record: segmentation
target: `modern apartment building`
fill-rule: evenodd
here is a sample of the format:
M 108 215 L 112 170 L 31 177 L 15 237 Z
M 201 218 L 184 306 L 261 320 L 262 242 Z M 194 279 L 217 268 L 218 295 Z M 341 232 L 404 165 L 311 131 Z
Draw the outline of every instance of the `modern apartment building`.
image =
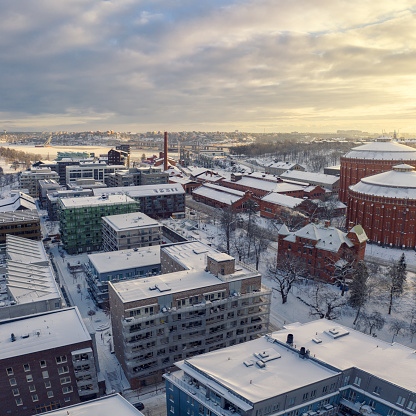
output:
M 413 416 L 416 409 L 416 390 L 414 380 L 416 365 L 414 358 L 414 350 L 399 344 L 391 344 L 327 320 L 318 320 L 305 324 L 292 324 L 279 331 L 250 342 L 184 360 L 175 364 L 180 370 L 166 375 L 167 415 L 222 416 L 257 416 L 262 415 L 285 416 L 325 416 L 332 415 Z
M 32 167 L 30 170 L 24 171 L 21 174 L 19 180 L 19 185 L 20 189 L 27 189 L 29 196 L 35 198 L 39 197 L 39 191 L 38 184 L 40 180 L 54 180 L 59 182 L 59 177 L 58 173 L 54 171 L 49 168 L 43 167 Z
M 180 184 L 158 184 L 154 185 L 131 186 L 97 189 L 93 189 L 94 195 L 103 195 L 118 194 L 122 193 L 127 195 L 140 203 L 140 211 L 153 218 L 165 218 L 170 217 L 173 213 L 185 211 L 185 192 L 183 188 Z
M 93 179 L 101 182 L 105 182 L 109 174 L 113 173 L 118 170 L 124 170 L 126 167 L 123 165 L 111 165 L 111 166 L 104 162 L 84 162 L 80 161 L 78 165 L 66 166 L 66 184 L 71 184 L 75 183 L 77 179 Z
M 0 390 L 1 412 L 4 416 L 8 414 L 23 416 L 27 416 L 66 406 L 97 397 L 98 391 L 97 373 L 92 339 L 76 307 L 57 311 L 22 317 L 0 323 L 0 340 L 2 347 L 0 351 Z
M 155 167 L 150 166 L 148 167 L 141 167 L 131 168 L 127 170 L 120 170 L 108 175 L 106 183 L 109 187 L 132 186 L 148 185 L 155 184 L 164 184 L 168 183 L 169 175 L 160 167 L 155 168 Z
M 102 307 L 108 304 L 108 282 L 115 282 L 134 279 L 143 278 L 160 274 L 161 269 L 160 258 L 160 245 L 153 247 L 148 247 L 108 252 L 104 253 L 96 253 L 88 255 L 88 263 L 83 266 L 85 270 L 89 287 L 88 291 L 97 306 Z
M 11 235 L 7 235 L 4 250 L 1 254 L 2 260 L 0 266 L 0 320 L 8 319 L 26 315 L 55 310 L 62 308 L 63 304 L 60 290 L 56 282 L 54 273 L 42 242 L 28 239 Z
M 42 208 L 46 208 L 47 200 L 47 194 L 60 190 L 65 189 L 56 180 L 48 179 L 44 180 L 40 180 L 38 183 L 38 187 L 39 203 Z
M 164 371 L 173 367 L 176 361 L 206 352 L 215 350 L 254 339 L 268 331 L 271 291 L 261 285 L 261 275 L 255 270 L 237 261 L 232 257 L 205 245 L 198 241 L 161 246 L 161 275 L 147 278 L 109 284 L 109 295 L 115 353 L 133 387 L 141 386 L 158 381 Z
M 162 241 L 162 227 L 159 222 L 142 213 L 135 212 L 135 213 L 108 216 L 102 218 L 102 227 L 103 251 L 112 251 L 143 247 L 149 246 L 160 245 Z
M 135 212 L 138 211 L 138 203 L 131 198 L 125 195 L 104 195 L 98 196 L 72 198 L 62 198 L 58 199 L 58 207 L 60 223 L 61 238 L 64 245 L 64 249 L 70 254 L 99 250 L 102 248 L 102 225 L 101 218 L 105 216 Z
M 6 241 L 6 236 L 9 234 L 33 240 L 40 240 L 42 236 L 41 234 L 40 221 L 39 215 L 37 209 L 27 210 L 3 212 L 0 213 L 0 244 L 4 244 Z
M 52 221 L 59 221 L 58 206 L 58 198 L 76 198 L 81 197 L 92 196 L 93 194 L 92 189 L 80 189 L 70 190 L 61 190 L 52 192 L 47 194 L 46 199 L 46 207 L 48 212 L 49 220 Z

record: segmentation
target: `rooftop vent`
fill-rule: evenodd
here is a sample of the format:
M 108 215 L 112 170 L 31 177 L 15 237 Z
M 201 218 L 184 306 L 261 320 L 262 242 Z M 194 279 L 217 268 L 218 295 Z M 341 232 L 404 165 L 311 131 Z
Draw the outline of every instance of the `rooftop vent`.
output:
M 260 361 L 256 361 L 256 365 L 260 368 L 265 368 L 266 366 L 266 364 L 262 361 L 258 360 Z
M 246 367 L 250 367 L 253 366 L 253 362 L 251 361 L 245 361 L 243 362 Z
M 317 344 L 323 343 L 321 342 L 323 341 L 319 338 L 312 338 L 312 341 Z

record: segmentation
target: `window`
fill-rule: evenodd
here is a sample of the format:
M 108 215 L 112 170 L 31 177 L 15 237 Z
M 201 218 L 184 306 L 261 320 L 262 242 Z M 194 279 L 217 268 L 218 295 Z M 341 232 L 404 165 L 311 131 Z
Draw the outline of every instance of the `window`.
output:
M 348 385 L 350 377 L 351 376 L 346 376 L 344 379 L 344 386 Z
M 56 363 L 58 364 L 65 363 L 67 362 L 67 358 L 66 355 L 62 355 L 64 356 L 60 356 L 56 357 Z
M 66 402 L 70 402 L 71 398 L 69 397 L 65 397 L 64 400 Z
M 47 393 L 47 397 L 49 398 L 53 398 L 54 396 L 54 395 L 53 391 L 49 390 Z
M 48 365 L 47 364 L 45 360 L 41 360 L 40 363 L 40 367 L 42 368 L 44 368 Z
M 357 386 L 360 386 L 361 382 L 361 378 L 360 378 L 356 376 L 354 380 L 354 383 L 353 384 Z
M 36 389 L 35 385 L 30 385 L 29 388 L 30 393 L 31 392 L 35 392 L 36 390 Z
M 16 399 L 16 405 L 18 406 L 22 406 L 23 404 L 23 400 L 21 398 L 17 398 L 19 399 Z
M 12 390 L 13 396 L 19 396 L 20 394 L 19 389 L 16 388 Z
M 311 393 L 311 398 L 315 398 L 316 396 L 316 390 L 313 390 Z
M 14 373 L 13 368 L 7 368 L 6 371 L 8 376 L 10 376 L 14 375 Z
M 397 416 L 397 412 L 392 409 L 389 409 L 388 416 Z
M 303 396 L 303 401 L 304 401 L 308 400 L 309 394 L 308 393 L 304 393 Z
M 61 385 L 66 384 L 71 382 L 71 378 L 69 375 L 68 377 L 64 377 L 60 378 L 60 381 Z
M 174 402 L 174 398 L 172 392 L 169 396 L 169 400 L 172 402 Z
M 405 402 L 405 397 L 403 397 L 399 395 L 397 400 L 396 403 L 397 404 L 401 406 L 403 406 Z
M 35 402 L 39 400 L 38 397 L 38 396 L 39 395 L 36 394 L 32 395 L 32 401 Z
M 407 406 L 407 410 L 408 409 L 412 411 L 415 412 L 416 406 L 416 402 L 410 401 L 409 402 Z
M 295 397 L 293 397 L 289 399 L 288 404 L 289 406 L 293 406 L 295 403 Z
M 14 378 L 10 378 L 12 379 L 9 379 L 10 386 L 16 386 L 17 384 L 16 379 Z
M 49 376 L 48 371 L 42 371 L 42 375 L 43 379 L 49 378 Z
M 368 405 L 373 409 L 375 409 L 375 405 L 376 405 L 374 400 L 369 400 L 369 401 Z
M 63 394 L 67 394 L 72 392 L 73 391 L 73 387 L 71 386 L 66 386 L 62 388 L 62 390 Z
M 324 386 L 322 390 L 322 393 L 326 393 L 328 390 L 328 386 Z
M 30 365 L 28 364 L 24 364 L 23 367 L 25 372 L 31 371 L 30 370 Z
M 45 387 L 46 389 L 51 388 L 51 383 L 49 380 L 44 383 L 45 385 Z
M 26 376 L 27 382 L 33 382 L 33 376 L 30 374 L 29 374 Z
M 373 393 L 379 395 L 381 394 L 382 390 L 383 389 L 379 386 L 375 386 L 374 389 Z
M 69 368 L 68 366 L 65 366 L 58 368 L 58 373 L 59 375 L 64 374 L 69 372 Z

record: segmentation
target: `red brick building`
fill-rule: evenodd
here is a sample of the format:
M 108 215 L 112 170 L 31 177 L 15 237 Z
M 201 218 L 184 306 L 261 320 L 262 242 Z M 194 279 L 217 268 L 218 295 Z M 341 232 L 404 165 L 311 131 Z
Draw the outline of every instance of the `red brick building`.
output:
M 99 392 L 92 339 L 76 308 L 69 308 L 0 322 L 0 334 L 2 347 L 0 354 L 0 387 L 1 415 L 9 414 L 23 416 L 27 416 L 67 406 L 97 397 Z
M 359 146 L 353 149 L 341 158 L 340 182 L 339 191 L 339 200 L 346 203 L 348 198 L 348 188 L 352 185 L 357 184 L 362 178 L 390 170 L 396 165 L 405 163 L 416 167 L 416 149 L 390 140 L 386 138 L 381 138 L 376 141 Z
M 284 225 L 280 229 L 278 235 L 278 255 L 279 259 L 291 256 L 301 259 L 305 263 L 306 274 L 317 279 L 333 282 L 337 262 L 348 253 L 354 256 L 356 261 L 363 260 L 364 256 L 367 238 L 366 234 L 362 227 L 358 225 L 351 227 L 347 234 L 338 229 L 329 225 L 329 221 L 325 221 L 325 225 L 313 223 L 308 224 L 299 230 L 294 232 L 289 232 L 288 228 Z
M 360 182 L 350 187 L 348 195 L 347 212 L 347 220 L 362 225 L 370 240 L 377 243 L 404 248 L 416 248 L 416 173 L 412 165 L 402 164 L 393 167 L 393 170 L 362 178 Z

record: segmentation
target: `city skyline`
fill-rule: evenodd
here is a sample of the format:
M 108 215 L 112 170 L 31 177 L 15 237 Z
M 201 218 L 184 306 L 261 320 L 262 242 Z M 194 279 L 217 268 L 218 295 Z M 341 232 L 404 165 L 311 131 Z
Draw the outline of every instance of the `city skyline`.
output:
M 95 130 L 137 131 L 167 130 L 182 131 L 250 131 L 254 132 L 301 131 L 327 132 L 342 129 L 357 129 L 370 132 L 393 131 L 416 132 L 414 117 L 416 84 L 414 75 L 416 38 L 414 29 L 415 5 L 412 1 L 349 2 L 324 0 L 311 2 L 300 0 L 289 2 L 279 0 L 201 1 L 156 2 L 127 0 L 113 1 L 72 0 L 58 3 L 48 0 L 37 2 L 24 0 L 1 5 L 0 78 L 1 103 L 0 110 L 0 129 L 25 131 L 62 130 L 76 131 Z

